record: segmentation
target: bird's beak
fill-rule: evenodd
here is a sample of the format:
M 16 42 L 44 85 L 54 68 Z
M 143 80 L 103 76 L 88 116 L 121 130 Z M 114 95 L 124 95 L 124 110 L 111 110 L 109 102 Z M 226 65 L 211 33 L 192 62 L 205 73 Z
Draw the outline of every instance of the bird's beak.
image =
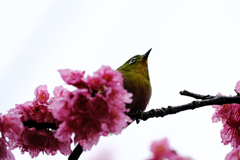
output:
M 147 59 L 152 49 L 153 48 L 149 49 L 146 53 L 142 55 L 142 60 L 147 61 Z

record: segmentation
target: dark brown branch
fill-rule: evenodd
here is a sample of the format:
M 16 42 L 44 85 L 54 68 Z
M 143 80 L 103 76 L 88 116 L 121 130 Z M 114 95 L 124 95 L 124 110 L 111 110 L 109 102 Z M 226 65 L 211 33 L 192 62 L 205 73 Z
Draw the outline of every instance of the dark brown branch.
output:
M 196 94 L 185 90 L 183 91 L 178 92 L 181 94 L 179 95 L 183 95 L 191 97 L 197 99 L 201 99 L 202 100 L 215 98 L 217 96 L 204 95 Z
M 192 97 L 198 99 L 203 99 L 200 101 L 194 101 L 190 103 L 182 105 L 176 106 L 169 106 L 166 108 L 157 109 L 153 109 L 147 112 L 125 113 L 132 119 L 137 119 L 137 123 L 140 121 L 138 120 L 143 120 L 145 121 L 150 118 L 157 117 L 163 117 L 170 114 L 175 114 L 182 111 L 188 110 L 192 109 L 191 110 L 205 106 L 212 105 L 220 105 L 225 104 L 236 103 L 240 104 L 240 98 L 239 96 L 231 97 L 221 96 L 219 95 L 215 96 L 205 95 L 201 95 L 193 93 L 186 91 L 181 91 L 180 94 L 183 95 Z
M 54 123 L 46 123 L 48 122 L 40 123 L 36 123 L 35 121 L 31 120 L 26 120 L 28 121 L 23 121 L 24 126 L 30 127 L 28 128 L 35 127 L 37 129 L 42 129 L 49 128 L 57 130 L 58 128 L 56 124 Z
M 135 113 L 126 113 L 131 119 L 135 119 L 138 124 L 140 120 L 144 120 L 145 121 L 150 118 L 157 117 L 163 117 L 167 115 L 174 114 L 187 110 L 191 110 L 205 106 L 214 105 L 221 105 L 225 104 L 236 103 L 240 104 L 240 96 L 229 97 L 217 95 L 218 96 L 203 95 L 192 93 L 188 91 L 185 90 L 180 92 L 181 95 L 188 96 L 197 99 L 202 99 L 199 101 L 193 101 L 190 103 L 182 105 L 176 106 L 168 106 L 167 108 L 153 109 L 147 112 L 143 112 L 139 111 Z M 29 120 L 24 122 L 24 126 L 33 127 L 40 129 L 46 128 L 57 129 L 58 127 L 53 123 L 37 123 L 33 121 Z M 72 153 L 69 157 L 68 159 L 71 160 L 77 160 L 83 151 L 81 146 L 78 144 L 75 148 Z
M 69 155 L 68 160 L 78 160 L 78 159 L 82 153 L 83 151 L 82 146 L 80 146 L 79 142 L 71 154 Z

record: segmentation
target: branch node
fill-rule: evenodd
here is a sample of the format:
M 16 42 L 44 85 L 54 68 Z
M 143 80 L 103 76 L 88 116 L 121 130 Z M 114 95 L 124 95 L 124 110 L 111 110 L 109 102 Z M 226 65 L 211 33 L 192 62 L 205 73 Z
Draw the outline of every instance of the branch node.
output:
M 135 115 L 136 115 L 136 123 L 139 124 L 140 120 L 143 119 L 143 112 L 140 110 L 138 110 Z

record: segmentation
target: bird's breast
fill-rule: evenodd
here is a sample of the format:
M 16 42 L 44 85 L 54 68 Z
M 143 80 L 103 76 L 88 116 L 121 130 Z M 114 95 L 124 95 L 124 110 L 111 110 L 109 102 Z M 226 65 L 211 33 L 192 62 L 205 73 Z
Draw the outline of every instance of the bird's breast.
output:
M 134 93 L 133 94 L 133 98 L 132 96 L 133 101 L 131 104 L 127 104 L 126 107 L 129 108 L 130 108 L 130 112 L 135 112 L 139 110 L 144 111 L 146 108 L 151 96 L 151 87 L 149 79 L 147 76 L 135 72 L 134 74 L 123 74 L 124 82 L 124 88 L 128 90 L 128 92 Z

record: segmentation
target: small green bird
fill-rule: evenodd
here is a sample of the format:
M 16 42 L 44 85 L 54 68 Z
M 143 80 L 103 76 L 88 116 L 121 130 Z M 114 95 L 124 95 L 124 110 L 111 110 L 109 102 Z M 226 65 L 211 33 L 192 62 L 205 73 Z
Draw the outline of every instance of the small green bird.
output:
M 149 54 L 151 51 L 151 49 L 142 55 L 138 55 L 134 56 L 127 61 L 121 66 L 116 70 L 120 71 L 122 73 L 124 81 L 123 80 L 124 86 L 124 88 L 129 92 L 133 93 L 133 102 L 129 104 L 126 104 L 126 108 L 130 108 L 130 112 L 143 111 L 146 109 L 147 105 L 148 104 L 151 97 L 151 87 L 149 75 L 148 70 L 148 65 L 147 61 Z

